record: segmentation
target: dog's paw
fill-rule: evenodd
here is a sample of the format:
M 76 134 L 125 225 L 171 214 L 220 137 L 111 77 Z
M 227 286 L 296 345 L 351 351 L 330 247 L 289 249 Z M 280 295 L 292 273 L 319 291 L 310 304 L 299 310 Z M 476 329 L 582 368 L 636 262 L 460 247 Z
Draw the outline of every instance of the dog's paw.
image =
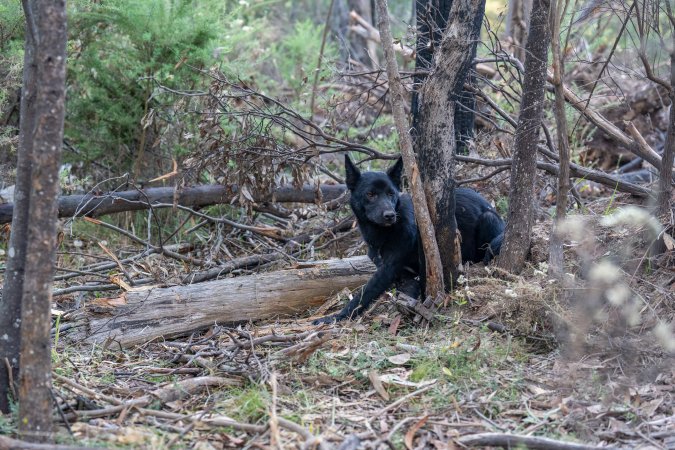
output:
M 336 314 L 334 315 L 328 316 L 318 319 L 315 320 L 311 323 L 314 325 L 328 324 L 332 324 L 344 319 L 342 317 Z

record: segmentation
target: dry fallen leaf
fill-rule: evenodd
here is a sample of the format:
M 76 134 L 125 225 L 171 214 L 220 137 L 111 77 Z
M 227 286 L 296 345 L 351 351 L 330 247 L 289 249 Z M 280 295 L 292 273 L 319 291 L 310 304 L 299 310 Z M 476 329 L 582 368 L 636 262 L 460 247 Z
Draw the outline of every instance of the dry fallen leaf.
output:
M 420 388 L 432 384 L 436 383 L 437 379 L 425 380 L 426 381 L 416 382 L 408 381 L 397 374 L 383 374 L 379 376 L 381 382 L 388 384 L 393 384 L 401 386 L 413 387 Z
M 387 402 L 390 398 L 388 393 L 385 389 L 381 381 L 378 373 L 374 370 L 370 370 L 368 373 L 368 376 L 374 388 L 379 395 Z
M 388 357 L 388 361 L 394 364 L 398 365 L 402 365 L 408 362 L 411 358 L 411 357 L 410 353 L 403 353 L 401 354 L 395 355 Z
M 423 417 L 413 425 L 410 428 L 406 434 L 404 440 L 406 446 L 409 450 L 413 450 L 413 442 L 415 433 L 426 423 L 430 416 L 426 415 Z
M 401 321 L 401 316 L 397 315 L 393 320 L 388 329 L 389 334 L 393 336 L 397 335 L 397 331 Z

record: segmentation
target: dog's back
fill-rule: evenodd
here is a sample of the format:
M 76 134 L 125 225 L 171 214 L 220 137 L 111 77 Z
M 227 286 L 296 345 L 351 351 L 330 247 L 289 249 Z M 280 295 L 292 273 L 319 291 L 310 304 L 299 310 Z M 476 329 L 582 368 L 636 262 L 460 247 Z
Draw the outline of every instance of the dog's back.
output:
M 481 261 L 487 263 L 499 253 L 503 237 L 504 223 L 492 206 L 478 193 L 468 188 L 456 188 L 455 193 L 456 204 L 455 211 L 457 227 L 461 234 L 461 252 L 463 261 L 477 263 Z

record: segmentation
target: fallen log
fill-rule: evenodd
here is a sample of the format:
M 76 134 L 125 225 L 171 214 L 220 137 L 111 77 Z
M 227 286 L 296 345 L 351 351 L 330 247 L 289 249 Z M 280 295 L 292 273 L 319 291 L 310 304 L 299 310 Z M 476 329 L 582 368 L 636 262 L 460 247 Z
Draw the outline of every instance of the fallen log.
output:
M 59 197 L 59 218 L 87 216 L 96 217 L 117 212 L 144 210 L 150 207 L 165 208 L 173 204 L 189 207 L 200 207 L 218 204 L 229 204 L 237 201 L 239 195 L 237 185 L 204 185 L 192 187 L 187 187 L 177 190 L 171 187 L 153 188 L 98 194 L 75 195 Z M 346 192 L 346 187 L 342 184 L 321 184 L 318 191 L 315 185 L 305 185 L 301 190 L 288 185 L 277 187 L 271 195 L 252 195 L 255 203 L 325 203 L 329 207 Z M 571 177 L 582 178 L 597 182 L 619 191 L 642 197 L 654 195 L 651 189 L 628 182 L 609 174 L 571 163 Z M 495 167 L 507 166 L 511 164 L 511 159 L 491 160 L 458 155 L 456 159 L 460 161 Z M 0 204 L 0 224 L 10 223 L 12 219 L 13 203 Z M 554 175 L 558 174 L 556 164 L 538 161 L 538 168 Z
M 145 343 L 158 338 L 166 338 L 185 334 L 214 325 L 293 316 L 303 313 L 310 307 L 320 305 L 329 297 L 345 288 L 353 289 L 367 282 L 375 268 L 367 257 L 360 256 L 343 259 L 335 259 L 302 264 L 291 269 L 168 288 L 136 289 L 124 293 L 120 300 L 125 303 L 102 316 L 91 311 L 85 312 L 86 331 L 73 337 L 92 343 L 116 342 L 125 347 Z
M 99 216 L 117 212 L 143 210 L 157 204 L 170 205 L 174 203 L 183 206 L 201 207 L 216 204 L 228 204 L 236 201 L 239 197 L 238 185 L 203 185 L 177 189 L 170 187 L 160 187 L 108 193 L 63 196 L 59 197 L 58 204 L 59 217 Z M 277 187 L 271 195 L 253 195 L 254 202 L 259 203 L 271 202 L 290 203 L 315 203 L 333 201 L 345 192 L 345 185 L 332 185 L 322 184 L 319 191 L 315 185 L 305 185 L 301 190 L 289 185 Z M 12 218 L 13 203 L 0 204 L 0 224 L 10 223 Z

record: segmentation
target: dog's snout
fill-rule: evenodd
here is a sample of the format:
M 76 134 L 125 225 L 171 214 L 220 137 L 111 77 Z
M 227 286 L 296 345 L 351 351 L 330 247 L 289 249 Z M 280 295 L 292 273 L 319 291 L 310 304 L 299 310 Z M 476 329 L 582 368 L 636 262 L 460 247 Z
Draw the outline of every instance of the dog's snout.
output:
M 397 214 L 393 211 L 386 211 L 384 212 L 383 213 L 383 218 L 387 221 L 391 221 L 395 219 L 396 215 Z

